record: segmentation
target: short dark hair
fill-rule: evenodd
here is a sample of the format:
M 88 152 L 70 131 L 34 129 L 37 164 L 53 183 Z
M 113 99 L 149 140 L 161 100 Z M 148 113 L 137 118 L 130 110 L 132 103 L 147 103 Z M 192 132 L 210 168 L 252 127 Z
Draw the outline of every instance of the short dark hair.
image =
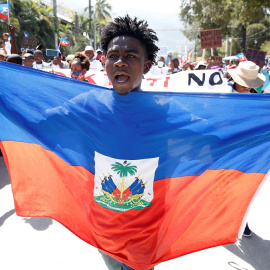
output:
M 114 22 L 110 22 L 109 24 L 104 27 L 101 37 L 101 48 L 106 56 L 109 43 L 112 39 L 118 36 L 124 35 L 132 37 L 137 39 L 142 42 L 145 46 L 147 54 L 147 60 L 149 60 L 153 63 L 155 62 L 155 58 L 159 49 L 155 44 L 155 41 L 158 41 L 155 30 L 148 28 L 148 24 L 145 20 L 140 20 L 136 17 L 133 19 L 130 18 L 128 14 L 124 17 L 119 17 L 115 18 Z
M 12 63 L 20 65 L 22 65 L 22 57 L 20 55 L 16 54 L 10 54 L 7 59 L 6 61 Z
M 88 71 L 90 67 L 90 63 L 89 59 L 85 54 L 81 52 L 77 52 L 75 55 L 73 60 L 71 62 L 70 60 L 69 67 L 70 65 L 70 68 L 72 63 L 76 63 L 76 62 L 80 64 L 81 64 L 82 68 L 82 69 L 86 69 Z

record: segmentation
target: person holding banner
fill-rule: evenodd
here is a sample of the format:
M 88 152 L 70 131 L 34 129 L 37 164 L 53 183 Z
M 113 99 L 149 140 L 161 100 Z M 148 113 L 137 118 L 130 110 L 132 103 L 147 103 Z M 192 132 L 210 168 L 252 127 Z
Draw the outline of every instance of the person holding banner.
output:
M 259 73 L 259 66 L 258 66 L 254 63 L 250 61 L 243 61 L 245 62 L 240 62 L 237 68 L 228 70 L 230 76 L 228 84 L 232 87 L 232 92 L 235 93 L 256 93 L 258 92 L 254 89 L 263 85 L 265 81 L 265 77 L 263 74 Z

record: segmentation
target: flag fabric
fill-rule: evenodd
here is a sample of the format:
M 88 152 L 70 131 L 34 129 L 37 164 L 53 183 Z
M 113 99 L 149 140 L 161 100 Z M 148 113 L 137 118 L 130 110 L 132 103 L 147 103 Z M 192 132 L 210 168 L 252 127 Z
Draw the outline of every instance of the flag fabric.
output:
M 63 46 L 67 47 L 71 44 L 70 43 L 67 39 L 63 38 L 61 38 L 60 41 L 60 45 Z
M 54 218 L 83 240 L 135 269 L 146 270 L 162 262 L 193 252 L 216 246 L 235 242 L 243 230 L 248 207 L 266 178 L 270 162 L 270 148 L 269 95 L 148 92 L 132 92 L 122 97 L 113 90 L 37 70 L 0 61 L 0 71 L 3 77 L 0 92 L 0 139 L 1 147 L 11 180 L 16 214 L 28 217 L 40 216 Z
M 0 4 L 0 18 L 3 19 L 7 19 L 9 18 L 10 4 L 10 2 L 9 4 L 8 2 L 4 4 Z
M 239 62 L 247 61 L 247 60 L 246 56 L 242 53 L 238 53 L 236 56 L 239 60 Z
M 25 37 L 29 37 L 29 34 L 27 32 L 23 32 Z
M 188 59 L 190 60 L 193 54 L 194 49 L 192 49 L 188 55 Z

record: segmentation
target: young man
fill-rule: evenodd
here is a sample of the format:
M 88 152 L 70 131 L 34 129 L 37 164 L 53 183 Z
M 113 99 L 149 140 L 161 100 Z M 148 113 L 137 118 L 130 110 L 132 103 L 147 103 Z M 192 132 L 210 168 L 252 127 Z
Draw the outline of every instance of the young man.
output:
M 154 62 L 158 49 L 155 43 L 158 39 L 154 31 L 148 28 L 148 24 L 144 21 L 139 21 L 136 17 L 133 21 L 128 15 L 125 17 L 119 17 L 105 27 L 101 39 L 101 47 L 106 56 L 105 63 L 105 67 L 108 77 L 112 84 L 115 91 L 119 94 L 123 95 L 133 91 L 139 91 L 142 83 L 143 75 L 147 73 L 150 70 L 151 66 Z
M 136 18 L 132 19 L 127 15 L 124 17 L 119 17 L 115 19 L 115 21 L 110 23 L 104 28 L 101 39 L 101 47 L 106 56 L 105 63 L 105 67 L 108 77 L 112 84 L 114 89 L 118 94 L 123 95 L 127 94 L 132 91 L 140 91 L 143 75 L 149 71 L 158 51 L 158 47 L 154 44 L 158 39 L 155 32 L 153 30 L 148 28 L 147 22 L 140 20 Z M 130 267 L 101 252 L 103 258 L 109 269 L 133 270 Z
M 33 54 L 29 53 L 25 53 L 22 57 L 23 63 L 22 61 L 23 65 L 24 66 L 31 67 L 32 69 L 34 61 L 34 57 Z

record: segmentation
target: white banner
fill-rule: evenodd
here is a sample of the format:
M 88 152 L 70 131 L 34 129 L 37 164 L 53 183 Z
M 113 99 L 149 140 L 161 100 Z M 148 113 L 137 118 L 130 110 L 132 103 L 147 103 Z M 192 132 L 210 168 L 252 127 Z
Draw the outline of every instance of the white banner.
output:
M 223 75 L 220 71 L 206 70 L 196 70 L 194 71 L 184 71 L 176 73 L 171 75 L 167 75 L 155 76 L 146 74 L 142 82 L 141 88 L 145 91 L 180 92 L 194 92 L 227 93 L 231 93 L 231 88 L 227 84 L 227 80 L 223 79 Z M 89 70 L 85 75 L 85 79 L 89 81 L 90 83 L 109 88 L 113 88 L 107 76 L 106 72 L 93 71 Z M 52 69 L 48 69 L 44 70 L 58 75 L 70 77 L 70 69 L 59 69 L 52 71 Z

